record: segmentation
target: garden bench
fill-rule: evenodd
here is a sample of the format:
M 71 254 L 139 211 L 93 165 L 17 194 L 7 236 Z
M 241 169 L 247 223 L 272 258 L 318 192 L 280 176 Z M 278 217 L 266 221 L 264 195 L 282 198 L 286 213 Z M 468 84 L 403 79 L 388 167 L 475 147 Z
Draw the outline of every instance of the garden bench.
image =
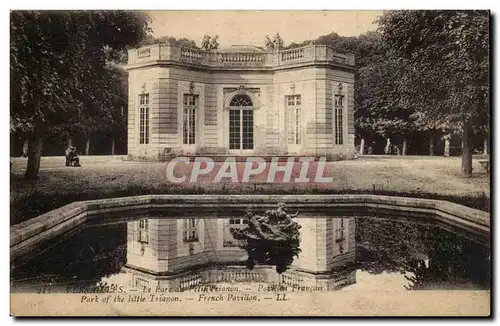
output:
M 481 160 L 483 161 L 479 161 L 480 165 L 481 165 L 482 169 L 488 173 L 489 173 L 490 169 L 489 168 L 489 160 Z

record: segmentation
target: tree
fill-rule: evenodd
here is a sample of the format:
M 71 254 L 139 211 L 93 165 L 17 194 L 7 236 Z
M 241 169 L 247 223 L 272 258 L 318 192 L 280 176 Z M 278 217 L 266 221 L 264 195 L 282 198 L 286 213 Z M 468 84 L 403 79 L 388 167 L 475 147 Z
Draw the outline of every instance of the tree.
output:
M 374 134 L 384 137 L 387 141 L 386 152 L 390 150 L 391 145 L 396 139 L 402 141 L 404 145 L 403 154 L 405 154 L 406 146 L 406 138 L 409 132 L 413 130 L 413 125 L 410 116 L 412 112 L 402 104 L 400 95 L 395 81 L 402 67 L 397 61 L 389 60 L 384 56 L 380 55 L 379 60 L 375 60 L 369 65 L 359 68 L 355 80 L 356 87 L 355 100 L 355 108 L 356 125 L 358 128 L 358 133 L 363 139 Z
M 346 52 L 350 52 L 354 53 L 358 49 L 359 43 L 357 37 L 347 37 L 339 36 L 337 33 L 333 32 L 332 33 L 318 37 L 314 44 L 323 44 L 328 45 L 333 48 L 337 51 L 345 53 Z
M 355 74 L 354 96 L 355 102 L 355 126 L 356 134 L 361 140 L 361 148 L 364 147 L 365 139 L 373 139 L 378 135 L 385 137 L 389 137 L 385 128 L 389 122 L 388 118 L 383 114 L 377 117 L 377 107 L 382 107 L 389 108 L 394 103 L 383 103 L 382 98 L 378 95 L 384 95 L 383 89 L 391 87 L 385 79 L 388 72 L 394 70 L 392 68 L 388 71 L 381 70 L 380 65 L 386 65 L 384 53 L 381 46 L 381 35 L 377 32 L 368 32 L 357 37 L 345 37 L 334 32 L 319 37 L 312 43 L 327 45 L 340 53 L 353 53 L 355 56 L 356 67 L 358 68 Z M 374 126 L 374 121 L 380 121 L 378 127 Z M 381 124 L 385 120 L 385 127 Z M 394 124 L 401 126 L 398 122 Z M 383 98 L 388 99 L 385 95 Z M 360 152 L 364 152 L 362 148 Z
M 297 48 L 314 44 L 314 41 L 310 40 L 306 40 L 308 41 L 305 41 L 298 43 L 293 42 L 288 45 L 289 46 L 284 46 L 283 50 L 284 49 L 292 49 Z
M 374 58 L 372 57 L 367 65 L 359 69 L 356 75 L 355 110 L 357 133 L 364 137 L 376 134 L 385 138 L 388 143 L 387 150 L 390 144 L 402 144 L 401 154 L 406 155 L 408 146 L 408 140 L 417 133 L 429 133 L 429 154 L 434 155 L 434 136 L 438 133 L 452 131 L 445 118 L 432 117 L 425 113 L 421 105 L 415 105 L 406 98 L 406 94 L 401 85 L 400 76 L 404 75 L 408 62 L 401 58 L 395 58 L 389 53 L 383 53 Z
M 147 35 L 140 44 L 142 46 L 157 44 L 165 44 L 195 49 L 199 49 L 201 48 L 197 46 L 195 41 L 185 38 L 176 39 L 175 37 L 169 36 L 162 36 L 158 38 L 153 37 L 152 35 Z
M 141 12 L 115 11 L 12 11 L 11 16 L 10 33 L 11 37 L 10 46 L 11 102 L 11 128 L 24 129 L 29 133 L 28 150 L 28 161 L 25 177 L 36 178 L 38 174 L 44 135 L 55 129 L 61 129 L 71 121 L 76 119 L 85 121 L 86 126 L 108 110 L 110 101 L 113 96 L 109 83 L 108 58 L 119 57 L 129 47 L 138 45 L 148 34 L 150 17 Z
M 96 98 L 100 106 L 93 115 L 80 114 L 68 117 L 68 119 L 56 125 L 50 127 L 50 132 L 59 134 L 71 138 L 76 135 L 84 136 L 87 142 L 86 146 L 90 146 L 90 136 L 95 133 L 103 133 L 111 135 L 112 141 L 117 138 L 122 137 L 126 132 L 126 112 L 128 93 L 128 76 L 125 70 L 121 67 L 111 62 L 109 62 L 101 73 L 101 78 L 100 82 L 106 89 L 102 97 Z M 85 154 L 89 155 L 88 148 L 85 148 Z
M 400 80 L 400 88 L 404 93 L 409 105 L 418 106 L 428 119 L 442 120 L 444 116 L 450 125 L 461 126 L 463 140 L 462 163 L 462 173 L 466 176 L 472 176 L 472 143 L 474 127 L 482 124 L 489 119 L 489 15 L 487 11 L 432 11 L 390 11 L 380 17 L 379 24 L 384 44 L 395 56 L 407 61 L 407 66 Z
M 489 246 L 480 242 L 476 242 L 478 238 L 469 239 L 469 234 L 457 230 L 449 231 L 432 224 L 416 222 L 409 220 L 403 222 L 389 219 L 357 218 L 355 231 L 356 249 L 356 259 L 359 269 L 375 274 L 386 272 L 402 272 L 410 283 L 405 288 L 414 290 L 422 289 L 437 283 L 443 284 L 450 283 L 454 285 L 461 283 L 472 283 L 483 288 L 489 288 L 490 284 L 489 267 L 490 253 Z

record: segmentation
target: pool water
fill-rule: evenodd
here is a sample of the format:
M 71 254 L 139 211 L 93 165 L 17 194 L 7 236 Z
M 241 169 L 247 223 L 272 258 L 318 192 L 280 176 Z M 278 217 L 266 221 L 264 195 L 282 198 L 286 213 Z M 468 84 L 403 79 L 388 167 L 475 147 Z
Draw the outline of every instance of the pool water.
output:
M 490 252 L 489 237 L 431 221 L 379 216 L 332 216 L 325 212 L 301 212 L 295 220 L 301 225 L 298 255 L 280 253 L 278 258 L 287 256 L 286 261 L 275 263 L 282 268 L 270 264 L 248 265 L 248 253 L 233 236 L 234 229 L 246 228 L 244 214 L 225 216 L 207 213 L 194 216 L 163 212 L 144 214 L 137 216 L 103 216 L 44 244 L 39 248 L 11 263 L 11 292 L 37 293 L 41 292 L 60 293 L 105 292 L 128 293 L 151 289 L 157 292 L 195 291 L 200 288 L 224 291 L 233 289 L 256 290 L 275 289 L 295 291 L 410 291 L 429 289 L 490 289 Z

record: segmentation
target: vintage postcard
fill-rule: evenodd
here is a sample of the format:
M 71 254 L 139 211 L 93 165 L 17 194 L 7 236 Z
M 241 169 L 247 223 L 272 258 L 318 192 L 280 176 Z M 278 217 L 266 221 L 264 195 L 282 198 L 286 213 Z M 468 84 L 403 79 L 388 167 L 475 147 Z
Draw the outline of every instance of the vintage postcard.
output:
M 10 282 L 11 316 L 491 316 L 490 146 L 490 11 L 482 10 L 286 11 L 238 11 L 14 10 L 10 12 Z

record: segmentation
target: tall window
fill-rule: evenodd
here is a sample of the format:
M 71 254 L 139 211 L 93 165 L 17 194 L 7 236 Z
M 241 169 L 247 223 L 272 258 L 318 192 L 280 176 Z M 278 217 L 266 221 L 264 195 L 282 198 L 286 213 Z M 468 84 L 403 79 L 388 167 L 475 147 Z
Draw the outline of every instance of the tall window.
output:
M 334 110 L 335 114 L 335 144 L 338 145 L 342 145 L 343 143 L 343 95 L 335 95 L 335 106 Z
M 183 120 L 183 144 L 195 144 L 195 128 L 196 112 L 198 105 L 198 95 L 184 94 L 183 103 L 184 103 Z
M 140 133 L 139 138 L 140 144 L 149 144 L 149 107 L 150 101 L 149 94 L 140 94 L 139 96 L 140 112 Z
M 229 149 L 240 150 L 244 150 L 253 149 L 254 143 L 253 131 L 254 127 L 253 112 L 253 103 L 250 97 L 245 94 L 238 94 L 231 98 L 229 116 Z
M 194 242 L 198 241 L 198 234 L 196 222 L 196 219 L 184 219 L 183 224 L 184 222 L 183 235 L 183 241 L 186 242 Z
M 141 219 L 143 220 L 139 220 L 138 240 L 138 242 L 144 243 L 148 243 L 149 241 L 149 229 L 148 220 L 146 219 Z
M 301 131 L 302 125 L 301 120 L 301 95 L 293 95 L 289 96 L 286 96 L 287 113 L 288 135 L 288 144 L 301 144 Z

